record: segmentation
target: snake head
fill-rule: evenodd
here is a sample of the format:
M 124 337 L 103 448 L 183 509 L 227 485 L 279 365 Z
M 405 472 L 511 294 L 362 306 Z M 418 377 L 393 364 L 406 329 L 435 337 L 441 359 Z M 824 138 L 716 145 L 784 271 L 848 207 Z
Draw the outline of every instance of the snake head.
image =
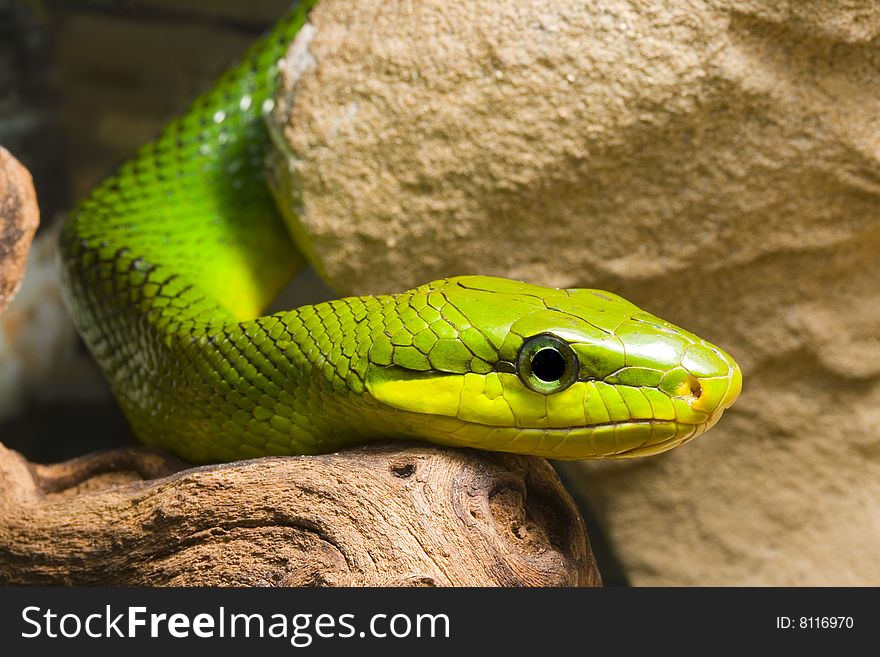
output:
M 561 459 L 624 458 L 658 453 L 682 444 L 712 427 L 740 393 L 742 373 L 734 360 L 720 348 L 642 310 L 615 294 L 598 290 L 546 288 L 498 278 L 469 276 L 442 280 L 387 299 L 384 325 L 375 339 L 378 345 L 371 353 L 364 383 L 373 403 L 390 412 L 382 414 L 384 426 L 403 434 L 447 444 L 536 455 Z

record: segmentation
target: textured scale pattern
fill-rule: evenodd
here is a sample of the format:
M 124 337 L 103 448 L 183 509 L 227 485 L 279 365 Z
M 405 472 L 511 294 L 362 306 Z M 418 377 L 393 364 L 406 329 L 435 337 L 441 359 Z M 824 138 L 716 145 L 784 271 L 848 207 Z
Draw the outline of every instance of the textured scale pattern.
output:
M 260 315 L 303 262 L 274 204 L 263 168 L 270 143 L 264 118 L 271 105 L 278 62 L 303 23 L 312 2 L 304 2 L 285 17 L 179 119 L 73 210 L 61 237 L 63 285 L 72 316 L 139 438 L 199 463 L 272 455 L 319 453 L 382 437 L 418 437 L 441 443 L 571 458 L 623 456 L 663 451 L 710 428 L 739 392 L 739 368 L 724 352 L 610 294 L 586 290 L 553 290 L 484 276 L 442 280 L 396 295 L 347 298 L 265 316 Z M 581 364 L 576 384 L 549 396 L 527 389 L 512 365 L 525 339 L 547 332 L 569 341 Z M 694 384 L 705 393 L 698 399 L 691 393 Z

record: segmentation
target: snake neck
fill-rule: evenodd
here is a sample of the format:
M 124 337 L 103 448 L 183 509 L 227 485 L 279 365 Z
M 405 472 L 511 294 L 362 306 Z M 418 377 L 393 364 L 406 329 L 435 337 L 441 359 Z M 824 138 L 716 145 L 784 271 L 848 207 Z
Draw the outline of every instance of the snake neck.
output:
M 183 116 L 169 123 L 157 139 L 147 145 L 73 209 L 65 222 L 60 241 L 64 283 L 77 321 L 84 294 L 93 289 L 106 296 L 123 287 L 141 297 L 140 314 L 170 314 L 162 297 L 178 299 L 176 314 L 182 319 L 188 306 L 197 306 L 199 320 L 241 320 L 259 316 L 304 263 L 270 193 L 265 164 L 272 147 L 265 118 L 273 108 L 281 58 L 305 21 L 313 1 L 300 2 L 219 79 L 215 87 L 197 99 Z

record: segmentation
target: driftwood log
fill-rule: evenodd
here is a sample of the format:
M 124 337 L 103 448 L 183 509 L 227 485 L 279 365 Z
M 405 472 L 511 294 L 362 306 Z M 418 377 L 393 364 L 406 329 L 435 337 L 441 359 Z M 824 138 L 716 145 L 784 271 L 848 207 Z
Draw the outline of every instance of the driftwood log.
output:
M 139 447 L 94 454 L 61 464 L 35 465 L 0 444 L 0 583 L 23 585 L 80 585 L 373 586 L 497 586 L 600 585 L 582 519 L 550 465 L 542 459 L 411 444 L 385 443 L 322 456 L 265 458 L 193 469 L 163 453 Z
M 33 237 L 39 222 L 39 212 L 31 175 L 6 149 L 0 146 L 0 313 L 5 308 L 17 290 L 24 272 L 26 257 Z

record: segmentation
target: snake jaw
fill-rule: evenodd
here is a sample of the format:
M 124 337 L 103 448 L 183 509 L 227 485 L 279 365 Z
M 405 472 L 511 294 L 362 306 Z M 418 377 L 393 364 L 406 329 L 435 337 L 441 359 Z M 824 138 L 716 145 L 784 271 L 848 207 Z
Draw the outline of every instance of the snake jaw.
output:
M 682 419 L 673 414 L 663 417 L 630 417 L 587 424 L 589 405 L 620 392 L 601 382 L 583 382 L 569 388 L 570 398 L 583 397 L 575 411 L 575 404 L 556 405 L 556 413 L 540 417 L 514 413 L 510 406 L 518 406 L 521 412 L 529 406 L 523 400 L 547 402 L 550 398 L 525 388 L 511 375 L 506 375 L 507 396 L 499 395 L 489 400 L 484 391 L 498 385 L 486 379 L 505 375 L 449 374 L 423 373 L 412 379 L 406 374 L 397 379 L 388 368 L 368 378 L 367 387 L 374 400 L 387 410 L 383 417 L 384 427 L 395 427 L 395 434 L 421 437 L 441 444 L 534 455 L 563 460 L 611 458 L 631 458 L 658 454 L 683 444 L 704 433 L 717 423 L 725 409 L 733 403 L 741 387 L 739 368 L 734 366 L 727 387 L 710 412 L 690 409 L 691 404 L 701 402 L 708 409 L 704 396 L 713 394 L 708 388 L 697 402 L 681 399 L 676 408 Z M 569 416 L 560 414 L 561 407 L 568 407 Z

